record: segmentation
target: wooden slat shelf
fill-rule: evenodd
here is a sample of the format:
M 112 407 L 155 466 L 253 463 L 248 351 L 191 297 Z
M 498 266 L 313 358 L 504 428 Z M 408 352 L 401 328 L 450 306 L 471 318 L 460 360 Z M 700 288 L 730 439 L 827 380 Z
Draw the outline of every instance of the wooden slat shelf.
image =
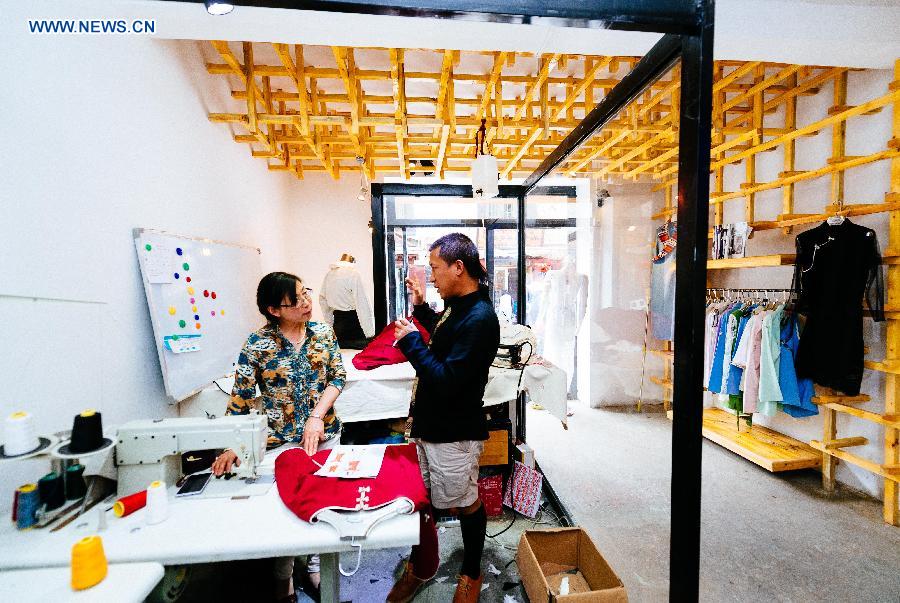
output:
M 832 403 L 840 403 L 844 404 L 849 403 L 856 403 L 867 402 L 871 400 L 869 395 L 862 394 L 862 395 L 853 396 L 833 395 L 822 395 L 814 396 L 810 399 L 814 404 L 821 405 Z
M 896 473 L 892 467 L 888 465 L 880 465 L 876 463 L 840 449 L 830 449 L 820 441 L 814 440 L 809 443 L 811 447 L 825 454 L 838 458 L 867 470 L 888 479 L 896 482 L 900 482 L 900 474 Z
M 867 369 L 890 374 L 900 375 L 900 364 L 874 361 L 865 361 L 863 366 Z
M 741 430 L 738 430 L 735 415 L 718 408 L 709 408 L 704 411 L 702 429 L 704 437 L 772 472 L 778 472 L 821 467 L 822 455 L 805 443 L 757 424 L 749 428 L 741 421 Z
M 900 415 L 881 414 L 845 405 L 845 404 L 831 402 L 831 403 L 820 404 L 820 406 L 880 424 L 890 428 L 900 429 Z
M 772 254 L 774 255 L 757 256 L 741 258 L 735 258 L 708 260 L 707 265 L 707 270 L 740 268 L 755 267 L 768 267 L 794 265 L 796 257 L 794 254 Z
M 672 381 L 654 376 L 649 376 L 650 381 L 666 389 L 672 389 L 673 385 Z

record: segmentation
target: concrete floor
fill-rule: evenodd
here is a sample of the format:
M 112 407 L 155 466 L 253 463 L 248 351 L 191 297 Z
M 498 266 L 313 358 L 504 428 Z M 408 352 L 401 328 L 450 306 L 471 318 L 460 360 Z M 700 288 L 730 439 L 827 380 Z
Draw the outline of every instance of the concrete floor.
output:
M 527 601 L 514 560 L 516 547 L 522 532 L 535 527 L 551 527 L 559 525 L 551 515 L 549 511 L 531 521 L 520 516 L 509 530 L 494 539 L 486 539 L 482 567 L 485 576 L 483 586 L 481 602 L 515 603 Z M 401 563 L 408 555 L 408 549 L 388 549 L 364 553 L 363 566 L 357 574 L 350 578 L 342 577 L 341 600 L 357 603 L 379 602 L 384 600 L 401 568 Z M 415 603 L 446 603 L 452 599 L 456 586 L 457 576 L 462 559 L 462 542 L 458 526 L 446 525 L 439 535 L 441 563 L 436 579 L 428 583 L 414 599 Z M 489 520 L 487 528 L 487 534 L 495 534 L 507 527 L 513 517 L 507 509 L 503 518 Z M 346 564 L 355 562 L 344 554 L 341 560 Z M 307 597 L 300 597 L 301 603 L 309 601 Z M 491 567 L 501 573 L 491 571 Z
M 773 474 L 706 440 L 703 449 L 700 600 L 714 602 L 742 601 L 831 602 L 900 602 L 900 529 L 882 523 L 881 502 L 843 489 L 829 498 L 821 488 L 820 472 L 806 471 Z M 670 514 L 671 424 L 660 411 L 638 414 L 625 410 L 600 410 L 577 404 L 567 432 L 547 412 L 528 411 L 528 436 L 539 463 L 577 524 L 587 529 L 600 550 L 625 583 L 631 602 L 664 601 L 668 599 L 668 569 Z

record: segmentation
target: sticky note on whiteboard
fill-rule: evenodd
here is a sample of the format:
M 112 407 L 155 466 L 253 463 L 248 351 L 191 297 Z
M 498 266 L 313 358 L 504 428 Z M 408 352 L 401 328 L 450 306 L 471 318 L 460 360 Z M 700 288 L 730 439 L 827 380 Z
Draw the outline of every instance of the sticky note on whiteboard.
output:
M 164 337 L 164 345 L 166 349 L 175 354 L 194 352 L 201 350 L 200 341 L 201 335 L 176 335 Z
M 149 243 L 143 246 L 143 259 L 146 271 L 148 281 L 152 284 L 156 284 L 171 283 L 173 280 L 172 263 L 172 251 L 170 247 L 163 243 L 159 243 L 151 244 Z

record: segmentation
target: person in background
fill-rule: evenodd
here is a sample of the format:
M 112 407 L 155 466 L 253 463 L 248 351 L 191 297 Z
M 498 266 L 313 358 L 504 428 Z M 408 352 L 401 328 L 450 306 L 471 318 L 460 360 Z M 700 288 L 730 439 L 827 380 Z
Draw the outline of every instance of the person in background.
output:
M 421 586 L 436 574 L 439 563 L 437 534 L 434 522 L 435 511 L 459 516 L 463 545 L 463 562 L 453 601 L 459 603 L 478 602 L 483 576 L 480 568 L 487 520 L 486 512 L 478 494 L 479 461 L 488 433 L 482 399 L 488 379 L 489 368 L 497 353 L 500 337 L 499 322 L 488 296 L 487 276 L 474 243 L 462 233 L 452 233 L 437 239 L 430 248 L 431 279 L 447 307 L 438 315 L 425 302 L 422 284 L 414 278 L 405 280 L 414 304 L 413 316 L 431 333 L 430 343 L 426 345 L 416 327 L 402 317 L 394 324 L 397 343 L 416 371 L 417 379 L 411 400 L 410 435 L 416 440 L 419 464 L 434 510 L 426 509 L 421 514 L 420 544 L 415 546 L 401 576 L 389 594 L 387 601 L 393 603 L 410 601 Z
M 333 330 L 329 325 L 311 321 L 312 293 L 297 276 L 283 272 L 274 272 L 262 277 L 257 289 L 257 307 L 268 323 L 250 335 L 239 354 L 235 375 L 235 382 L 226 414 L 249 414 L 252 407 L 266 413 L 269 427 L 268 448 L 302 446 L 310 456 L 319 450 L 329 449 L 340 443 L 341 423 L 332 406 L 345 385 L 346 374 Z M 296 601 L 292 577 L 294 562 L 293 556 L 275 559 L 276 596 L 279 601 Z M 212 472 L 217 476 L 230 472 L 233 464 L 239 465 L 240 461 L 232 450 L 226 449 L 213 461 Z M 304 589 L 316 598 L 319 582 L 319 560 L 317 555 L 311 557 L 308 564 L 309 582 Z M 256 396 L 257 385 L 261 394 L 261 401 Z

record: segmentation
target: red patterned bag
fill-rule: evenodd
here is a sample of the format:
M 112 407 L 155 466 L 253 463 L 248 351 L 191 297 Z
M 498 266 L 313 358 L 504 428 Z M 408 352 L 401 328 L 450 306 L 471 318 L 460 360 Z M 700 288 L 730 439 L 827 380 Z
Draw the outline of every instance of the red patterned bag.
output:
M 478 480 L 478 486 L 479 496 L 483 503 L 488 517 L 496 517 L 502 515 L 503 481 L 501 475 L 492 475 L 483 477 Z
M 512 476 L 508 483 L 503 502 L 507 506 L 530 518 L 534 518 L 537 514 L 540 504 L 542 485 L 542 474 L 516 460 Z

